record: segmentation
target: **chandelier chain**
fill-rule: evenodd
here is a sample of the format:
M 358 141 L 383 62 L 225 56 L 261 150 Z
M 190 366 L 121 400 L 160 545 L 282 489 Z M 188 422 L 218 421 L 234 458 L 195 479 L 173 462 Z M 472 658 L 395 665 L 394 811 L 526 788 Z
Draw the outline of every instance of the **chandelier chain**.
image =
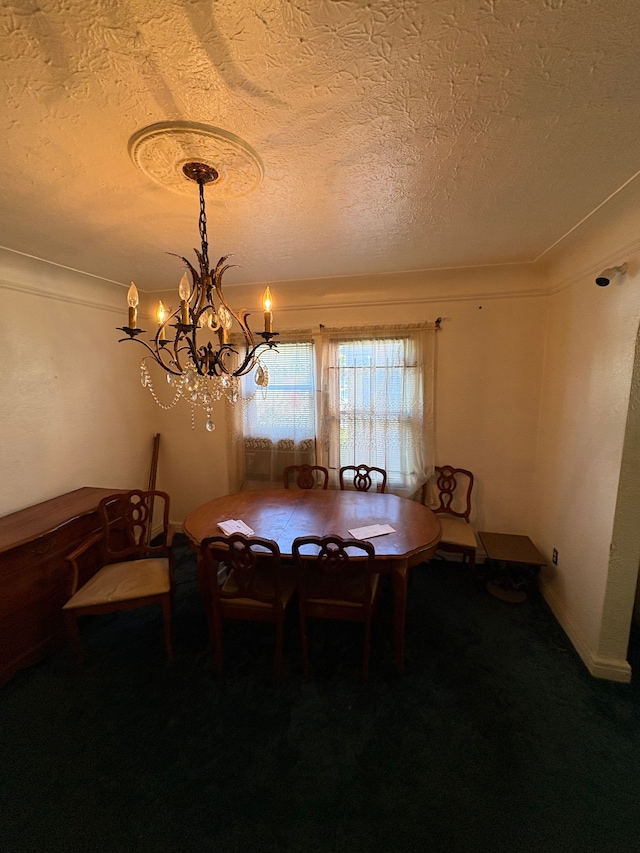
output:
M 206 212 L 204 194 L 204 182 L 199 181 L 200 212 L 199 219 L 199 230 L 201 241 L 203 263 L 205 270 L 209 271 L 208 246 Z

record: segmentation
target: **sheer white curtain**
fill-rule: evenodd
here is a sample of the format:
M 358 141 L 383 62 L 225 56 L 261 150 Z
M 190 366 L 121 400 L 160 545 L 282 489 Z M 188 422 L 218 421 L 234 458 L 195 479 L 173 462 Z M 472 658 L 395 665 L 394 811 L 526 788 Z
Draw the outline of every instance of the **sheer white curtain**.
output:
M 269 383 L 266 389 L 255 384 L 255 372 L 243 378 L 241 385 L 242 402 L 236 420 L 236 458 L 238 487 L 246 489 L 282 487 L 282 471 L 288 465 L 305 463 L 314 465 L 316 454 L 316 406 L 314 350 L 311 332 L 286 332 L 286 341 L 278 344 L 278 349 L 264 352 L 260 357 L 261 366 L 268 371 Z
M 385 468 L 388 476 L 388 491 L 411 498 L 433 471 L 433 402 L 435 347 L 435 324 L 419 326 L 398 326 L 339 329 L 322 329 L 316 339 L 321 351 L 321 388 L 320 439 L 318 445 L 319 463 L 328 468 L 335 484 L 340 466 L 364 464 Z

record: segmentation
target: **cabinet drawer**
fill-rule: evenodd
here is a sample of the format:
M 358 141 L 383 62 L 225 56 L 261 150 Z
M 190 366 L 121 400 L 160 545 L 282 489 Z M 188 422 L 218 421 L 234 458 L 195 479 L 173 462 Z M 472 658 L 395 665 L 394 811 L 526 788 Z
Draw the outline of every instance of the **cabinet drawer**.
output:
M 65 558 L 76 548 L 76 543 L 66 547 L 63 555 L 52 554 L 30 570 L 25 569 L 5 577 L 0 577 L 0 618 L 32 606 L 43 600 L 49 600 L 53 597 L 61 599 L 63 604 L 69 599 L 72 590 L 73 570 Z M 88 550 L 79 560 L 79 585 L 85 584 L 98 568 L 98 550 L 97 546 Z
M 26 573 L 18 573 L 10 579 L 0 579 L 0 619 L 11 614 L 23 611 L 34 606 L 43 599 L 49 599 L 54 595 L 58 597 L 62 596 L 66 601 L 70 595 L 72 571 L 65 561 L 60 562 L 52 558 L 39 566 L 37 575 L 30 575 Z
M 66 557 L 83 541 L 99 529 L 99 524 L 95 515 L 89 515 L 75 520 L 65 525 L 37 540 L 22 545 L 0 557 L 0 586 L 5 578 L 14 584 L 16 574 L 32 574 L 36 576 L 41 572 L 46 572 L 46 567 L 52 560 L 65 561 Z

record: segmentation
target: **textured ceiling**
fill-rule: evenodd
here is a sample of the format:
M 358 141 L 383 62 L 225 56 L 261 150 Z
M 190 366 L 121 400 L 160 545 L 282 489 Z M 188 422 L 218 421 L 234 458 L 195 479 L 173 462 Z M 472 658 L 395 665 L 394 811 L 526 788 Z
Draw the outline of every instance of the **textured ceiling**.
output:
M 198 242 L 197 187 L 187 196 L 159 184 L 135 165 L 129 153 L 130 138 L 149 125 L 179 121 L 213 126 L 240 138 L 257 157 L 262 177 L 248 194 L 217 199 L 215 185 L 206 192 L 211 257 L 231 253 L 242 268 L 228 273 L 226 284 L 534 261 L 640 170 L 640 5 L 637 0 L 330 0 L 165 0 L 161 3 L 144 0 L 6 0 L 2 7 L 0 173 L 5 203 L 0 226 L 0 245 L 123 283 L 133 278 L 143 291 L 174 287 L 181 274 L 180 262 L 164 252 L 188 253 Z

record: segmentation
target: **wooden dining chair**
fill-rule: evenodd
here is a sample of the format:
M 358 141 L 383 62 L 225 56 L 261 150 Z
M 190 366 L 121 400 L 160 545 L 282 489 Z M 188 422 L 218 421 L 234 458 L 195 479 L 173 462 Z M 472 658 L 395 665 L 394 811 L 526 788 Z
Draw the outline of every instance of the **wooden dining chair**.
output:
M 281 563 L 279 547 L 275 541 L 238 534 L 208 537 L 202 541 L 200 552 L 206 574 L 210 598 L 210 640 L 214 649 L 216 670 L 219 677 L 223 676 L 223 641 L 222 624 L 225 619 L 271 622 L 275 623 L 276 637 L 274 668 L 274 682 L 279 685 L 281 675 L 283 648 L 283 628 L 286 609 L 295 591 L 295 582 L 292 567 L 286 567 Z M 217 577 L 218 566 L 223 561 L 229 571 L 223 584 L 219 585 Z
M 438 550 L 461 554 L 464 563 L 468 565 L 469 582 L 472 587 L 475 580 L 475 570 L 477 543 L 476 534 L 470 522 L 471 508 L 471 497 L 474 484 L 474 474 L 469 470 L 446 465 L 435 467 L 435 475 L 422 487 L 422 502 L 439 517 L 442 527 L 442 536 L 438 545 Z
M 302 464 L 287 466 L 283 472 L 283 477 L 284 487 L 288 490 L 293 475 L 295 475 L 295 485 L 301 489 L 314 489 L 320 487 L 324 490 L 328 489 L 329 475 L 328 470 L 322 466 Z
M 307 619 L 312 618 L 332 619 L 364 622 L 365 630 L 362 681 L 364 685 L 368 682 L 371 638 L 371 622 L 378 594 L 379 575 L 375 570 L 375 548 L 369 541 L 346 539 L 336 536 L 315 537 L 307 536 L 294 539 L 292 551 L 296 572 L 296 583 L 298 592 L 303 673 L 309 675 Z
M 97 507 L 102 529 L 84 542 L 67 558 L 71 570 L 70 598 L 63 607 L 67 635 L 75 654 L 77 664 L 81 665 L 83 656 L 78 625 L 79 616 L 110 613 L 155 604 L 162 606 L 165 646 L 168 659 L 173 659 L 171 632 L 171 606 L 174 587 L 174 572 L 172 552 L 173 529 L 169 523 L 169 494 L 156 490 L 134 490 L 104 498 Z M 83 576 L 81 557 L 93 548 L 97 551 L 99 569 L 89 578 Z M 161 519 L 162 535 L 160 544 L 151 544 L 154 517 Z
M 357 466 L 344 466 L 339 469 L 339 477 L 340 489 L 351 488 L 357 491 L 369 491 L 373 486 L 375 491 L 381 493 L 385 492 L 387 480 L 387 474 L 385 470 L 379 467 L 362 464 Z M 372 471 L 376 477 L 375 483 L 371 476 Z M 347 479 L 348 485 L 344 486 Z

